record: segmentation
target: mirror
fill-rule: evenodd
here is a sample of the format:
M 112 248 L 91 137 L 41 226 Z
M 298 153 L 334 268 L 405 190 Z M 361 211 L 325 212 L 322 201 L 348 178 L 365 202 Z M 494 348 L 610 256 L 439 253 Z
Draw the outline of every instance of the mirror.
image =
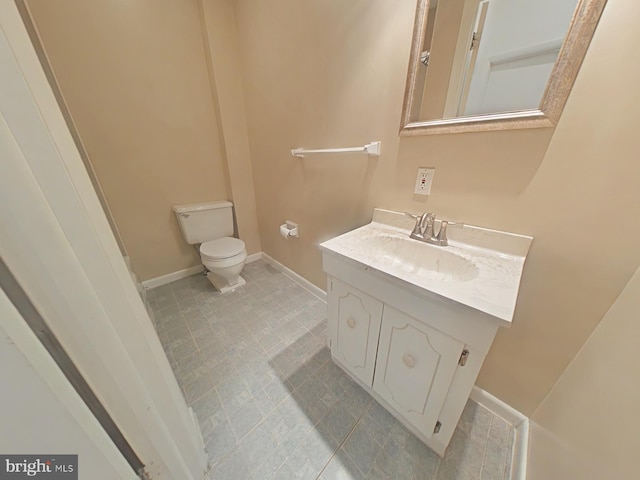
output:
M 418 0 L 400 131 L 400 135 L 413 135 L 521 128 L 552 127 L 557 123 L 589 44 L 606 0 Z

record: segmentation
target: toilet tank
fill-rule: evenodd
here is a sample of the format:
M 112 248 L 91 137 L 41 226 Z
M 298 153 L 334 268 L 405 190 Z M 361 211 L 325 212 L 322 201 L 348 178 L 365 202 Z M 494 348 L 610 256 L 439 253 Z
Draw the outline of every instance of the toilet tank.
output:
M 232 203 L 227 201 L 218 201 L 214 202 L 180 205 L 176 205 L 172 208 L 177 217 L 181 231 L 187 243 L 192 244 L 202 243 L 206 241 L 220 238 L 233 236 L 234 230 L 233 226 Z

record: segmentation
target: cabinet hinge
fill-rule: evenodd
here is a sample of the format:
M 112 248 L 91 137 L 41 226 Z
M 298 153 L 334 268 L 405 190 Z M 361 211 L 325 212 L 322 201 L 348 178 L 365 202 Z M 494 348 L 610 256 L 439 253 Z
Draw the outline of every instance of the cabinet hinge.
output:
M 437 421 L 433 431 L 434 434 L 438 434 L 440 430 L 442 425 L 440 421 Z
M 465 348 L 462 352 L 458 363 L 459 366 L 465 366 L 467 362 L 469 355 L 469 350 Z

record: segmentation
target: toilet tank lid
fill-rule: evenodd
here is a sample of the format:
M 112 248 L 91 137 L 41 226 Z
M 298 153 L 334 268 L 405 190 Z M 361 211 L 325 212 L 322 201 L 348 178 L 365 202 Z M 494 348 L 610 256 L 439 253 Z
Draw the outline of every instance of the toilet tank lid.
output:
M 172 210 L 176 213 L 187 213 L 191 212 L 207 210 L 223 208 L 231 207 L 234 205 L 228 201 L 216 201 L 214 202 L 198 203 L 192 204 L 188 204 L 174 205 Z

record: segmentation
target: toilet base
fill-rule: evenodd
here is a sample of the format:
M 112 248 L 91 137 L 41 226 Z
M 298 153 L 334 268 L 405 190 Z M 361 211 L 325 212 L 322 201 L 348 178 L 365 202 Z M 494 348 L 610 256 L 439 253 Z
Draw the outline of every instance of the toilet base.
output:
M 221 293 L 226 293 L 234 290 L 246 284 L 246 281 L 241 277 L 243 276 L 238 276 L 238 279 L 236 283 L 232 285 L 229 285 L 228 281 L 224 278 L 209 271 L 206 275 L 211 284 Z

